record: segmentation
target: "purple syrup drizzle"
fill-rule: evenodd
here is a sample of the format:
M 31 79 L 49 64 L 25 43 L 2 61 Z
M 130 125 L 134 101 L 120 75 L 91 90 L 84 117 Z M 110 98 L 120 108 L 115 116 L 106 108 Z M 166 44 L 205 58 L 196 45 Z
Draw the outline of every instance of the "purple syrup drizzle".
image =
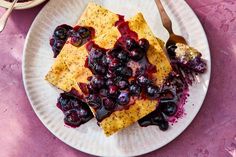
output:
M 188 96 L 189 96 L 189 90 L 187 89 L 185 89 L 182 94 L 182 95 L 177 103 L 178 108 L 176 113 L 174 113 L 176 114 L 172 116 L 167 118 L 168 122 L 170 122 L 172 124 L 177 122 L 178 119 L 181 118 L 186 114 L 184 109 L 184 105 L 186 104 Z
M 124 22 L 125 22 L 124 17 L 123 15 L 119 15 L 118 13 L 118 19 L 119 17 L 118 21 L 115 22 L 115 26 L 117 26 Z

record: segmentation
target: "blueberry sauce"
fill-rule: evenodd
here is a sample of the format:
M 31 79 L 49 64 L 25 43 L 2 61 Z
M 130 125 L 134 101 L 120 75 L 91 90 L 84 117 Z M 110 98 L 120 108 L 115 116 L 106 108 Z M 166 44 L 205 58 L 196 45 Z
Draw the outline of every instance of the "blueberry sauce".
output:
M 184 109 L 183 106 L 186 102 L 186 101 L 188 94 L 188 85 L 184 79 L 177 73 L 173 71 L 166 80 L 164 85 L 160 88 L 159 96 L 157 98 L 159 101 L 158 105 L 155 111 L 154 111 L 148 115 L 138 121 L 140 126 L 147 127 L 145 126 L 154 125 L 158 125 L 161 130 L 166 130 L 166 126 L 168 129 L 168 122 L 173 123 L 177 121 L 177 119 L 182 117 L 184 113 Z
M 89 108 L 87 104 L 80 99 L 79 97 L 75 96 L 77 94 L 72 91 L 68 93 L 65 92 L 60 94 L 60 96 L 58 99 L 57 106 L 64 114 L 65 115 L 64 120 L 65 124 L 72 127 L 78 127 L 82 124 L 86 123 L 87 122 L 94 117 L 93 116 L 93 115 Z
M 194 81 L 194 74 L 204 73 L 206 70 L 206 63 L 201 59 L 201 55 L 197 55 L 196 57 L 192 59 L 187 62 L 184 62 L 174 54 L 177 47 L 175 44 L 168 47 L 167 51 L 170 59 L 173 70 L 170 74 L 168 78 L 166 79 L 165 84 L 161 88 L 159 100 L 159 104 L 155 111 L 146 116 L 138 121 L 140 125 L 145 127 L 149 125 L 158 125 L 161 130 L 166 130 L 168 122 L 172 124 L 174 123 L 185 114 L 184 111 L 184 105 L 189 95 L 189 87 Z
M 57 26 L 50 40 L 50 45 L 52 48 L 54 54 L 54 58 L 56 58 L 65 44 L 67 42 L 68 42 L 77 47 L 78 47 L 84 44 L 88 41 L 92 39 L 95 35 L 95 30 L 91 27 L 87 27 L 75 26 L 74 28 L 68 25 L 64 24 L 63 25 Z
M 93 41 L 89 41 L 86 45 L 87 50 L 89 55 L 88 56 L 85 65 L 85 67 L 89 68 L 93 74 L 93 78 L 88 78 L 89 82 L 87 86 L 89 93 L 85 94 L 88 105 L 94 109 L 95 113 L 96 119 L 100 122 L 105 118 L 115 111 L 119 110 L 128 109 L 130 105 L 134 104 L 136 99 L 147 97 L 145 94 L 146 89 L 145 85 L 149 85 L 153 89 L 154 95 L 160 91 L 152 82 L 151 77 L 152 73 L 156 72 L 156 67 L 153 65 L 151 65 L 147 58 L 146 54 L 149 47 L 149 42 L 145 39 L 138 39 L 137 33 L 133 31 L 129 28 L 128 22 L 124 22 L 123 16 L 119 16 L 119 20 L 116 24 L 121 35 L 115 44 L 113 48 L 109 49 L 105 49 L 98 46 Z M 137 80 L 140 76 L 144 76 L 147 78 L 140 82 Z M 137 68 L 134 68 L 134 64 L 138 64 Z M 92 97 L 95 100 L 91 100 Z
M 117 19 L 119 20 L 115 22 L 115 26 L 117 26 L 124 22 L 125 22 L 124 17 L 125 16 L 117 14 L 119 19 Z
M 156 110 L 144 117 L 138 121 L 139 125 L 145 127 L 151 125 L 156 125 L 163 131 L 168 130 L 169 124 L 175 122 L 184 115 L 184 110 L 183 106 L 186 102 L 188 95 L 188 89 L 194 80 L 189 77 L 192 72 L 199 73 L 204 73 L 206 65 L 201 59 L 200 56 L 198 56 L 186 64 L 181 63 L 175 56 L 175 52 L 176 46 L 174 45 L 167 49 L 173 70 L 166 79 L 164 84 L 160 87 L 156 86 L 152 77 L 153 73 L 157 72 L 156 66 L 151 64 L 147 57 L 147 52 L 149 48 L 149 41 L 143 38 L 139 40 L 137 33 L 133 31 L 129 28 L 129 23 L 124 21 L 124 16 L 118 15 L 119 19 L 115 24 L 121 35 L 112 49 L 105 49 L 98 46 L 91 40 L 94 36 L 95 30 L 89 27 L 83 27 L 77 26 L 73 28 L 67 25 L 58 26 L 54 32 L 53 38 L 51 39 L 50 44 L 53 48 L 56 58 L 64 44 L 68 41 L 75 46 L 86 44 L 88 55 L 84 66 L 90 69 L 93 74 L 93 76 L 87 78 L 88 83 L 77 82 L 84 95 L 77 94 L 79 93 L 73 89 L 68 93 L 62 93 L 58 99 L 57 106 L 62 110 L 65 115 L 65 123 L 70 126 L 76 127 L 90 120 L 93 116 L 89 108 L 90 106 L 95 112 L 95 116 L 98 122 L 101 122 L 104 118 L 108 117 L 115 111 L 127 109 L 134 104 L 137 99 L 153 99 L 158 100 L 158 104 Z

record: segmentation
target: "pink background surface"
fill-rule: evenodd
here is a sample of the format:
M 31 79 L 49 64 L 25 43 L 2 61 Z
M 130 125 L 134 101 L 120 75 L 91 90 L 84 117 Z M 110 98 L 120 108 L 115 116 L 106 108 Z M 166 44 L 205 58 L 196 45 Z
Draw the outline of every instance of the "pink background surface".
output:
M 160 149 L 145 155 L 149 157 L 163 156 L 168 157 L 181 157 L 185 156 L 194 157 L 229 157 L 233 156 L 233 150 L 236 157 L 236 60 L 236 0 L 186 0 L 193 9 L 199 18 L 207 34 L 211 51 L 212 59 L 212 75 L 208 93 L 204 102 L 203 106 L 191 125 L 178 137 L 173 141 L 164 147 Z M 0 157 L 59 157 L 57 156 L 77 157 L 89 156 L 89 155 L 76 150 L 66 145 L 51 134 L 41 123 L 32 109 L 25 93 L 22 81 L 21 65 L 22 61 L 23 45 L 29 28 L 36 15 L 43 6 L 42 5 L 32 9 L 21 11 L 14 11 L 9 20 L 6 29 L 0 35 L 0 95 Z M 0 13 L 4 13 L 4 9 L 0 9 Z

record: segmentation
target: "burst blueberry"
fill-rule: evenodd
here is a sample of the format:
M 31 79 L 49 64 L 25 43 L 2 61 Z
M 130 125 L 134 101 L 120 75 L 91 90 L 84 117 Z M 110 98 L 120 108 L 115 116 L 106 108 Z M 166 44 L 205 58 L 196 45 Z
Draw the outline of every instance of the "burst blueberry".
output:
M 130 51 L 131 51 L 136 48 L 138 47 L 138 46 L 137 42 L 133 39 L 132 38 L 128 38 L 126 41 L 126 48 Z
M 159 104 L 161 105 L 161 110 L 164 114 L 168 116 L 172 116 L 175 115 L 176 111 L 177 113 L 177 105 L 175 103 L 171 102 L 166 102 L 168 103 L 163 103 Z
M 159 95 L 160 91 L 158 87 L 153 85 L 149 85 L 148 87 L 147 85 L 147 95 L 149 98 L 156 99 L 158 96 L 159 98 L 160 93 Z
M 143 38 L 139 40 L 138 43 L 141 49 L 143 49 L 146 53 L 150 45 L 148 40 L 144 38 Z
M 111 62 L 110 62 L 108 66 L 110 67 L 108 67 L 110 71 L 112 71 L 116 69 L 121 66 L 121 64 L 119 60 L 115 58 L 113 58 Z
M 146 86 L 150 84 L 151 84 L 151 80 L 146 76 L 144 75 L 140 75 L 139 77 L 138 75 L 137 82 L 137 83 L 141 85 L 142 86 Z
M 110 85 L 108 88 L 108 92 L 110 97 L 116 97 L 119 93 L 119 88 L 115 85 Z
M 73 110 L 70 110 L 66 112 L 65 113 L 66 116 L 65 116 L 64 120 L 65 124 L 70 125 L 68 126 L 76 127 L 80 126 L 80 125 L 82 122 L 81 118 L 78 116 L 78 111 L 75 109 L 71 109 Z
M 119 88 L 119 89 L 123 90 L 127 88 L 128 88 L 129 84 L 128 80 L 124 79 L 123 79 L 119 81 L 118 81 L 117 85 Z
M 98 49 L 92 48 L 90 52 L 89 51 L 89 55 L 90 59 L 94 60 L 95 59 L 100 59 L 104 56 L 104 52 L 102 50 Z
M 106 67 L 103 66 L 98 64 L 96 64 L 94 65 L 94 69 L 93 69 L 95 74 L 101 74 L 99 75 L 104 74 L 106 73 Z
M 86 99 L 89 106 L 95 109 L 99 108 L 101 105 L 101 100 L 99 96 L 100 95 L 90 94 Z
M 89 29 L 85 27 L 80 27 L 78 31 L 79 34 L 81 38 L 85 39 L 89 37 L 91 33 Z
M 139 49 L 141 48 L 135 48 L 137 49 L 133 49 L 133 50 L 129 52 L 129 55 L 132 60 L 137 61 L 141 60 L 143 58 L 144 54 L 143 50 Z
M 108 98 L 104 98 L 103 101 L 103 105 L 105 108 L 105 109 L 109 110 L 113 110 L 116 106 L 114 102 L 113 100 L 112 102 L 112 100 Z
M 116 69 L 116 73 L 117 75 L 121 75 L 123 77 L 128 78 L 132 76 L 133 74 L 133 70 L 129 67 L 125 66 L 121 66 L 123 67 L 120 67 Z
M 141 94 L 141 90 L 142 90 L 140 85 L 139 85 L 135 83 L 133 84 L 131 84 L 129 88 L 129 91 L 131 95 L 138 96 Z
M 94 76 L 93 77 L 91 81 L 90 80 L 90 84 L 91 84 L 93 88 L 97 89 L 101 89 L 105 84 L 105 81 L 103 77 L 96 75 Z
M 165 131 L 169 128 L 169 125 L 167 121 L 165 119 L 164 121 L 160 122 L 159 126 L 160 130 Z
M 123 50 L 121 51 L 117 54 L 117 57 L 120 61 L 125 63 L 129 61 L 129 57 L 128 52 L 127 52 Z
M 129 103 L 130 99 L 129 94 L 127 92 L 123 92 L 119 94 L 121 95 L 118 96 L 118 103 L 121 105 L 127 105 Z

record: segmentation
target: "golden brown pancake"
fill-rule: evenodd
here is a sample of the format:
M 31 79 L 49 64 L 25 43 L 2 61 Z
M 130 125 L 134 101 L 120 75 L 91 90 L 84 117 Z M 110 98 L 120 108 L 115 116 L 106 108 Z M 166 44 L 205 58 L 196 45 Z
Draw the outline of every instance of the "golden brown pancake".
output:
M 114 26 L 116 21 L 119 19 L 118 15 L 94 3 L 89 3 L 87 7 L 76 25 L 93 27 L 95 30 L 95 37 L 97 37 L 103 34 L 108 30 L 109 30 Z M 57 57 L 55 61 L 50 70 L 46 76 L 45 79 L 53 85 L 64 91 L 70 91 L 73 86 L 77 89 L 78 89 L 76 82 L 72 77 L 70 72 L 68 68 L 63 59 L 63 57 L 66 57 L 70 52 L 71 51 L 66 49 L 68 48 L 63 48 L 63 49 Z M 70 42 L 65 45 L 70 45 Z

